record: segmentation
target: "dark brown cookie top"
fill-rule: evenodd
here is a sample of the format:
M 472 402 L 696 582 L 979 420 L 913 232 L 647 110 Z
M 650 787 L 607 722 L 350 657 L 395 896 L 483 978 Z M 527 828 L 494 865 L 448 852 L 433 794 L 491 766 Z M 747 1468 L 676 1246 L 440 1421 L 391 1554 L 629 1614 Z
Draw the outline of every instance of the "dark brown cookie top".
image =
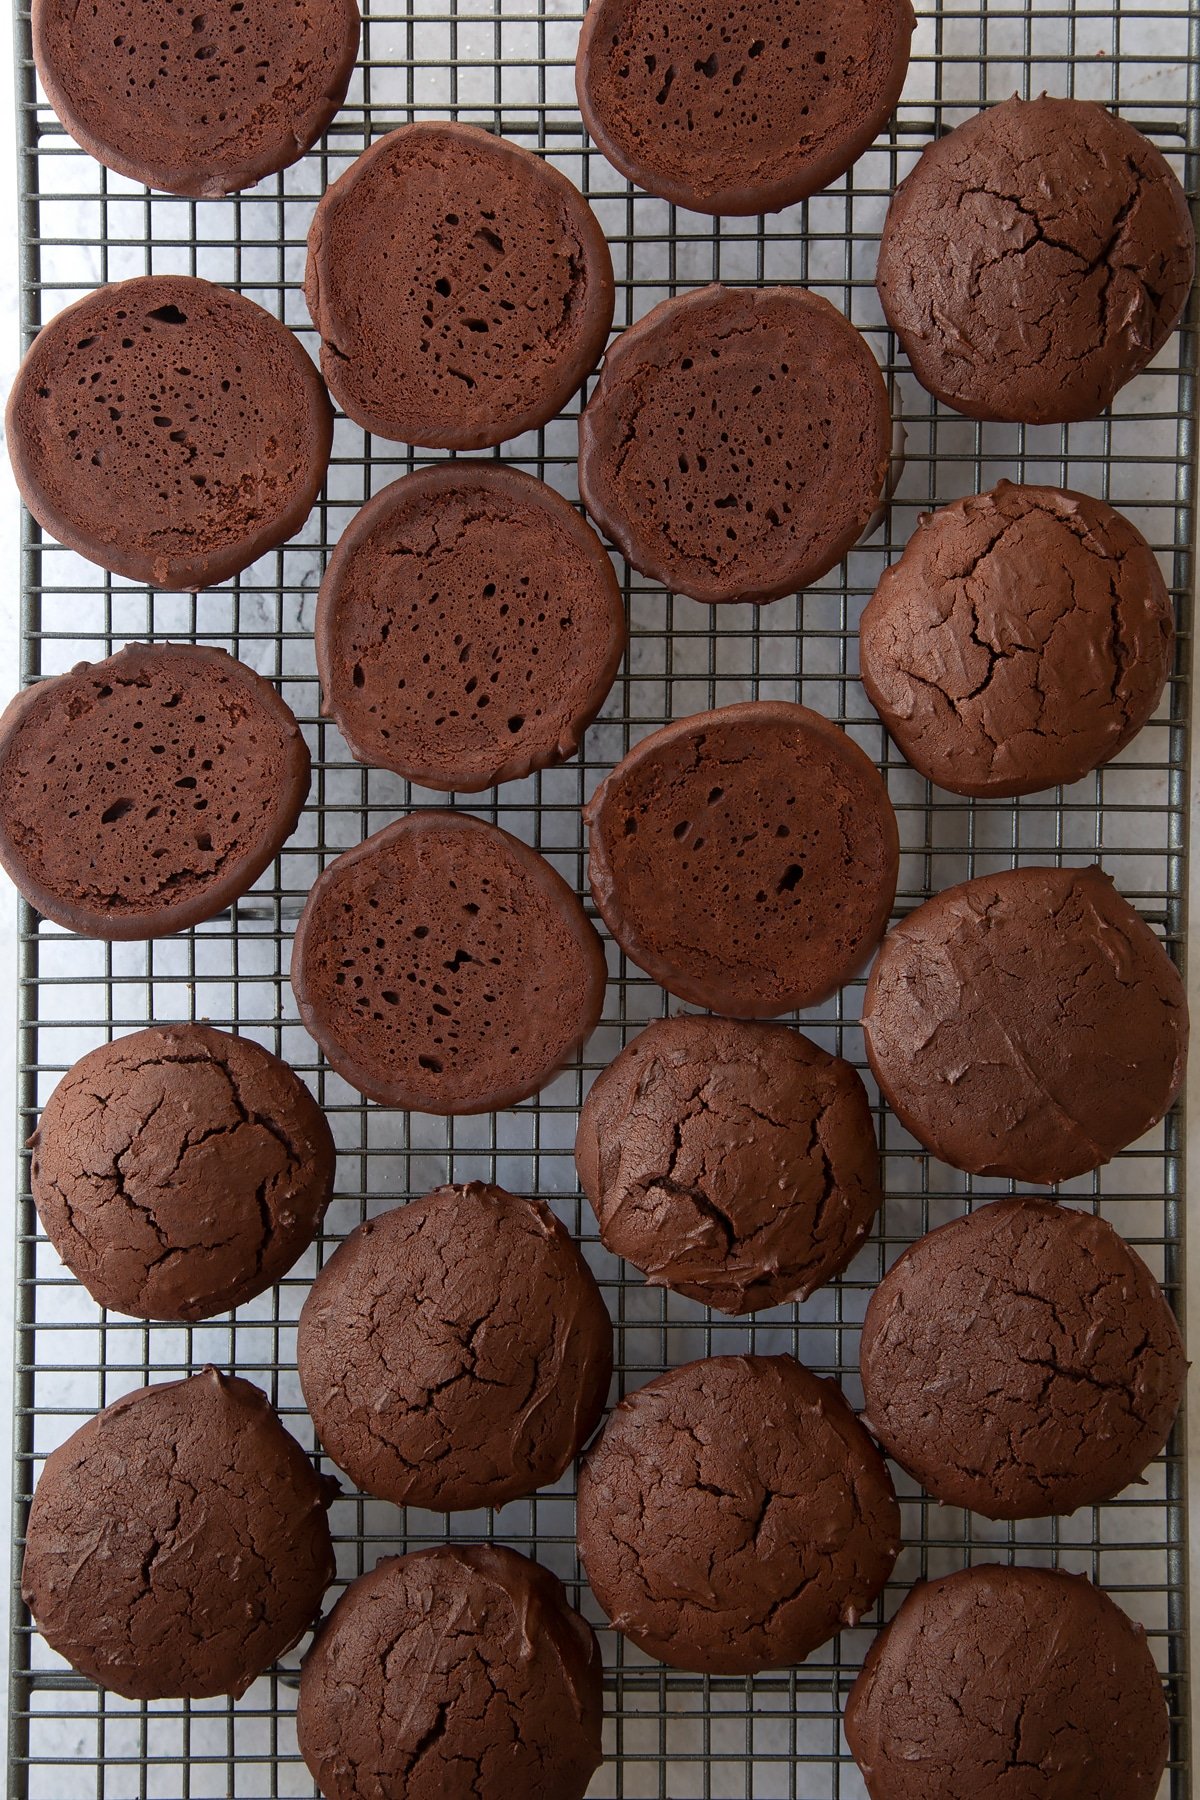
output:
M 584 813 L 589 830 L 589 879 L 596 904 L 614 938 L 637 965 L 683 1000 L 734 1016 L 763 1017 L 821 1003 L 859 971 L 881 937 L 893 903 L 898 869 L 898 839 L 894 812 L 879 772 L 847 734 L 814 711 L 786 702 L 746 702 L 672 722 L 637 744 L 595 792 Z
M 636 568 L 666 587 L 704 602 L 772 600 L 805 587 L 832 569 L 872 523 L 889 469 L 891 416 L 883 376 L 864 338 L 830 303 L 800 287 L 734 288 L 713 285 L 661 303 L 614 341 L 580 423 L 579 491 L 590 514 Z
M 1010 797 L 1076 781 L 1120 752 L 1154 713 L 1170 671 L 1174 641 L 1171 601 L 1155 556 L 1136 527 L 1108 505 L 1081 493 L 1001 482 L 994 490 L 923 515 L 900 560 L 887 570 L 862 616 L 859 633 L 862 685 L 906 759 L 930 780 L 957 794 Z
M 604 1407 L 612 1368 L 612 1327 L 599 1290 L 571 1237 L 546 1206 L 482 1183 L 444 1188 L 364 1223 L 347 1238 L 318 1276 L 300 1316 L 297 1355 L 302 1389 L 324 1450 L 362 1489 L 385 1500 L 441 1511 L 497 1506 L 556 1482 L 591 1434 Z
M 439 1114 L 500 1111 L 539 1090 L 574 1054 L 599 1021 L 606 981 L 604 950 L 576 895 L 544 858 L 500 828 L 452 811 L 412 813 L 339 856 L 318 878 L 300 915 L 290 973 L 302 1020 L 338 1074 L 379 1103 Z
M 611 326 L 614 304 L 613 268 L 604 234 L 580 192 L 552 165 L 512 142 L 474 126 L 432 120 L 403 126 L 376 142 L 324 193 L 311 225 L 304 297 L 322 341 L 321 366 L 334 396 L 352 420 L 382 437 L 433 448 L 474 449 L 494 445 L 545 424 L 563 408 L 598 361 Z
M 900 1256 L 871 1297 L 863 1327 L 860 1358 L 866 1409 L 864 1420 L 886 1450 L 940 1502 L 970 1509 L 994 1520 L 1060 1515 L 1109 1498 L 1136 1480 L 1166 1442 L 1182 1398 L 1187 1367 L 1178 1327 L 1160 1288 L 1144 1262 L 1103 1219 L 1040 1199 L 998 1200 L 927 1234 Z
M 226 580 L 296 533 L 307 518 L 324 479 L 332 441 L 332 410 L 321 378 L 293 333 L 256 303 L 202 279 L 162 274 L 102 287 L 62 311 L 41 330 L 21 365 L 6 406 L 7 445 L 22 498 L 40 525 L 66 547 L 109 570 L 157 588 L 198 590 Z
M 54 1090 L 31 1141 L 31 1188 L 43 1226 L 60 1256 L 100 1305 L 134 1316 L 162 1320 L 198 1320 L 235 1308 L 284 1276 L 316 1236 L 332 1189 L 336 1157 L 330 1126 L 309 1091 L 288 1066 L 256 1043 L 198 1024 L 152 1027 L 101 1046 L 78 1061 Z
M 241 897 L 263 873 L 295 827 L 309 788 L 310 758 L 294 716 L 270 683 L 217 647 L 181 644 L 130 644 L 107 660 L 43 680 L 15 697 L 0 718 L 0 861 L 22 894 L 41 914 L 82 935 L 104 939 L 138 939 L 167 935 L 211 918 Z
M 94 159 L 153 189 L 194 196 L 217 196 L 243 189 L 297 161 L 325 130 L 345 98 L 359 43 L 360 19 L 356 0 L 206 0 L 202 10 L 162 0 L 90 0 L 87 6 L 65 4 L 63 0 L 32 0 L 33 57 L 48 99 L 69 133 Z
M 747 1313 L 805 1297 L 845 1268 L 869 1230 L 881 1202 L 879 1156 L 866 1090 L 854 1069 L 787 1026 L 683 1015 L 650 1023 L 596 1080 L 581 1112 L 574 1153 L 580 1182 L 596 1214 L 605 1247 L 637 1266 L 651 1281 L 726 1312 Z
M 722 1356 L 674 1368 L 626 1398 L 611 1415 L 581 1469 L 577 1509 L 580 1553 L 594 1594 L 613 1624 L 644 1651 L 674 1666 L 707 1672 L 741 1674 L 798 1663 L 870 1607 L 888 1577 L 899 1549 L 899 1512 L 885 1464 L 833 1381 L 820 1379 L 789 1356 Z
M 610 162 L 641 187 L 686 208 L 719 215 L 749 215 L 773 211 L 816 193 L 838 179 L 868 147 L 893 112 L 904 82 L 915 19 L 909 0 L 805 0 L 774 13 L 748 5 L 732 11 L 715 3 L 652 5 L 649 0 L 597 0 L 584 15 L 576 62 L 576 92 L 587 129 Z
M 506 1547 L 450 1543 L 381 1562 L 350 1585 L 320 1629 L 302 1668 L 297 1716 L 299 1747 L 326 1800 L 361 1800 L 386 1795 L 411 1800 L 477 1800 L 480 1794 L 537 1800 L 581 1800 L 601 1757 L 602 1671 L 598 1644 L 590 1627 L 568 1604 L 562 1585 L 549 1571 Z
M 378 493 L 350 522 L 330 558 L 316 610 L 316 650 L 325 712 L 336 721 L 356 758 L 434 789 L 474 791 L 521 777 L 573 755 L 609 692 L 625 649 L 627 633 L 620 589 L 605 548 L 577 511 L 544 483 L 506 465 L 456 460 L 410 474 Z
M 1169 1718 L 1163 1688 L 1142 1629 L 1086 1577 L 1043 1568 L 982 1565 L 915 1586 L 888 1627 L 874 1640 L 844 1713 L 846 1739 L 874 1800 L 1075 1800 L 1154 1800 L 1169 1751 Z
M 1181 977 L 1159 940 L 1098 867 L 1084 869 L 1031 867 L 985 876 L 949 888 L 915 909 L 885 939 L 867 985 L 862 1016 L 867 1057 L 885 1098 L 906 1129 L 936 1156 L 960 1170 L 1039 1184 L 1062 1182 L 1104 1164 L 1163 1118 L 1181 1086 L 1186 1064 L 1188 1011 Z
M 257 1386 L 210 1368 L 187 1380 L 142 1388 L 104 1409 L 47 1458 L 29 1514 L 21 1592 L 43 1636 L 80 1674 L 130 1699 L 196 1698 L 243 1693 L 253 1680 L 294 1645 L 319 1613 L 322 1594 L 335 1573 L 326 1514 L 337 1485 L 321 1479 Z
M 1044 97 L 1027 103 L 1015 97 L 972 118 L 928 146 L 891 201 L 878 257 L 877 286 L 884 311 L 922 384 L 939 400 L 974 418 L 1044 423 L 1094 418 L 1164 345 L 1186 303 L 1196 250 L 1185 194 L 1161 153 L 1133 127 L 1094 102 Z

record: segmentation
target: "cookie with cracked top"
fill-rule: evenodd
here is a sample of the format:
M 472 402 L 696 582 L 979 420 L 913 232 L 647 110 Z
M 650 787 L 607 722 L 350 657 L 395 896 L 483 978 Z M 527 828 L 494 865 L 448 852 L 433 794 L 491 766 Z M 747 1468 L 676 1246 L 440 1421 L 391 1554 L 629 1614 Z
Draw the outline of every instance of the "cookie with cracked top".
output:
M 597 789 L 583 812 L 589 831 L 589 879 L 596 906 L 628 957 L 679 998 L 729 1016 L 764 1017 L 823 1002 L 861 968 L 882 935 L 895 895 L 899 852 L 895 816 L 879 771 L 846 733 L 817 713 L 792 703 L 751 701 L 677 720 L 638 743 Z
M 195 591 L 225 581 L 295 534 L 307 519 L 324 479 L 332 443 L 332 410 L 324 385 L 297 338 L 284 324 L 249 299 L 197 277 L 156 274 L 103 287 L 68 307 L 42 328 L 22 363 L 6 405 L 7 444 L 21 496 L 39 524 L 62 544 L 106 569 L 153 587 Z
M 1029 102 L 1014 97 L 966 121 L 929 145 L 892 197 L 878 255 L 877 286 L 882 306 L 919 380 L 935 397 L 972 418 L 1037 424 L 1095 418 L 1166 343 L 1185 305 L 1194 270 L 1195 242 L 1185 193 L 1161 152 L 1131 125 L 1094 102 L 1044 96 Z
M 338 1074 L 379 1103 L 440 1114 L 498 1111 L 540 1090 L 574 1054 L 600 1021 L 607 975 L 603 947 L 576 894 L 542 856 L 497 826 L 451 811 L 428 811 L 400 819 L 333 860 L 318 879 L 304 905 L 292 949 L 291 978 L 302 1020 Z
M 797 592 L 831 570 L 874 523 L 889 469 L 893 436 L 888 396 L 880 368 L 862 335 L 829 302 L 800 287 L 731 288 L 715 284 L 661 303 L 613 342 L 579 425 L 579 485 L 588 512 L 634 567 L 670 589 L 702 602 L 767 601 Z
M 1188 1012 L 1183 980 L 1158 938 L 1099 867 L 1082 868 L 1027 867 L 979 877 L 945 890 L 912 911 L 885 939 L 867 985 L 861 1017 L 867 1056 L 883 1095 L 906 1129 L 937 1157 L 961 1170 L 1041 1185 L 1060 1182 L 1099 1167 L 1161 1120 L 1181 1087 L 1187 1062 Z
M 34 60 L 47 97 L 68 132 L 88 153 L 110 168 L 155 190 L 194 196 L 220 196 L 249 186 L 297 161 L 326 129 L 345 98 L 361 35 L 356 0 L 205 0 L 201 8 L 184 7 L 167 0 L 95 0 L 83 7 L 60 0 L 32 0 L 31 26 Z
M 257 1386 L 211 1368 L 186 1380 L 139 1389 L 106 1408 L 48 1456 L 29 1513 L 21 1592 L 42 1635 L 78 1672 L 128 1699 L 238 1697 L 312 1625 L 336 1568 L 326 1515 L 338 1484 L 321 1478 Z
M 605 1405 L 612 1368 L 612 1327 L 599 1290 L 570 1235 L 544 1204 L 514 1196 L 499 1187 L 475 1183 L 444 1188 L 364 1223 L 345 1240 L 318 1276 L 301 1312 L 296 1356 L 304 1395 L 324 1450 L 363 1490 L 384 1499 L 441 1512 L 495 1506 L 555 1483 L 591 1434 Z
M 923 515 L 900 560 L 885 572 L 859 623 L 862 684 L 895 742 L 917 771 L 949 791 L 972 796 L 1014 796 L 1076 781 L 1123 750 L 1155 711 L 1170 671 L 1174 642 L 1171 602 L 1155 556 L 1137 528 L 1104 502 L 1071 491 L 1001 482 L 995 489 Z
M 581 1800 L 602 1758 L 602 1668 L 598 1643 L 589 1625 L 568 1605 L 562 1585 L 547 1569 L 504 1546 L 454 1543 L 383 1560 L 349 1586 L 321 1627 L 301 1670 L 296 1727 L 301 1753 L 326 1800 L 364 1800 L 364 1796 L 403 1796 L 403 1800 L 479 1800 L 479 1796 L 528 1796 L 530 1800 Z
M 999 1200 L 927 1234 L 899 1256 L 870 1299 L 863 1328 L 860 1357 L 866 1422 L 883 1447 L 939 1501 L 998 1519 L 1042 1518 L 1106 1500 L 1134 1481 L 1164 1446 L 1182 1400 L 1187 1367 L 1180 1333 L 1162 1291 L 1144 1262 L 1103 1219 L 1038 1198 Z
M 1143 1629 L 1083 1576 L 1042 1568 L 981 1565 L 914 1586 L 890 1624 L 873 1642 L 846 1706 L 844 1735 L 873 1800 L 1041 1800 L 1154 1800 L 1168 1758 L 1170 1735 L 1167 1701 Z
M 915 19 L 909 0 L 803 0 L 776 13 L 756 6 L 649 4 L 649 0 L 597 0 L 584 15 L 576 59 L 576 93 L 587 129 L 607 158 L 632 182 L 681 206 L 718 215 L 749 215 L 774 211 L 819 192 L 847 171 L 886 124 L 903 89 Z
M 457 460 L 410 474 L 381 491 L 351 520 L 333 552 L 321 587 L 316 614 L 316 650 L 325 712 L 335 719 L 357 759 L 435 789 L 473 791 L 518 778 L 573 755 L 608 694 L 627 644 L 621 592 L 607 553 L 580 513 L 545 484 L 510 466 Z
M 102 1307 L 146 1319 L 195 1321 L 237 1307 L 281 1279 L 313 1241 L 331 1195 L 337 1153 L 326 1118 L 309 1091 L 288 1066 L 256 1043 L 198 1024 L 152 1027 L 103 1045 L 80 1059 L 54 1089 L 30 1143 L 32 1192 L 43 1227 L 63 1260 Z
M 884 1460 L 857 1421 L 835 1382 L 819 1378 L 789 1356 L 721 1356 L 685 1364 L 632 1393 L 615 1410 L 581 1466 L 577 1507 L 579 1549 L 592 1591 L 614 1626 L 650 1655 L 677 1667 L 712 1673 L 743 1674 L 797 1664 L 871 1606 L 887 1580 L 899 1549 L 899 1512 Z
M 807 1296 L 846 1267 L 868 1233 L 881 1202 L 878 1149 L 866 1091 L 855 1070 L 788 1026 L 682 1015 L 649 1023 L 593 1084 L 581 1112 L 574 1153 L 580 1181 L 597 1217 L 605 1247 L 640 1268 L 650 1281 L 729 1313 L 745 1314 Z
M 239 900 L 267 868 L 297 824 L 310 784 L 310 758 L 296 719 L 270 683 L 216 646 L 132 643 L 109 658 L 39 682 L 16 696 L 0 717 L 0 862 L 29 903 L 48 918 L 87 937 L 117 940 L 159 937 L 210 919 Z
M 304 298 L 321 339 L 321 365 L 330 389 L 350 419 L 385 438 L 433 448 L 470 449 L 492 446 L 544 425 L 564 407 L 600 358 L 615 309 L 613 273 L 606 238 L 582 195 L 554 166 L 514 143 L 475 126 L 428 120 L 403 126 L 371 145 L 323 195 L 309 230 Z

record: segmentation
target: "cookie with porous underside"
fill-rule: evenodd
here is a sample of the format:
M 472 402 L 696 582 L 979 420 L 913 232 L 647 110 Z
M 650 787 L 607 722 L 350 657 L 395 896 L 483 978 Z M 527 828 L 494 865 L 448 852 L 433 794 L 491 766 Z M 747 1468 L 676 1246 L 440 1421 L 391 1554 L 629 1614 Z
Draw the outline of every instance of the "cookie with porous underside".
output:
M 441 1114 L 497 1111 L 537 1091 L 571 1058 L 599 1020 L 607 975 L 603 948 L 575 893 L 540 855 L 501 829 L 456 812 L 411 813 L 338 857 L 319 877 L 305 904 L 294 942 L 291 977 L 302 1019 L 335 1069 L 363 1093 L 384 1104 Z
M 97 289 L 54 317 L 38 334 L 21 365 L 6 406 L 7 445 L 21 496 L 39 524 L 67 548 L 118 574 L 159 588 L 197 590 L 225 581 L 295 534 L 307 518 L 324 479 L 332 442 L 332 410 L 323 382 L 293 332 L 261 307 L 237 293 L 195 277 L 155 274 Z
M 839 178 L 870 145 L 893 111 L 905 80 L 915 19 L 909 0 L 803 0 L 778 10 L 656 0 L 593 0 L 584 15 L 576 61 L 576 89 L 587 130 L 610 161 L 633 182 L 681 206 L 722 216 L 772 212 L 815 193 Z
M 1137 1479 L 1165 1443 L 1181 1402 L 1187 1367 L 1180 1334 L 1164 1295 L 1143 1261 L 1102 1218 L 1038 1198 L 999 1200 L 927 1234 L 901 1255 L 872 1295 L 863 1325 L 860 1358 L 867 1422 L 886 1450 L 942 1503 L 969 1508 L 990 1518 L 1030 1518 L 1064 1513 L 1108 1499 Z
M 1013 796 L 1077 781 L 1120 751 L 1135 737 L 1157 706 L 1170 671 L 1175 636 L 1170 598 L 1153 552 L 1134 526 L 1104 502 L 1065 490 L 1000 483 L 995 489 L 923 516 L 899 561 L 885 572 L 859 623 L 862 683 L 897 745 L 918 772 L 950 791 L 975 796 Z
M 103 164 L 154 189 L 194 196 L 219 196 L 247 187 L 297 161 L 322 134 L 344 100 L 358 50 L 361 20 L 356 0 L 206 0 L 195 8 L 164 0 L 90 0 L 86 6 L 65 4 L 63 0 L 33 0 L 31 19 L 33 53 L 39 76 L 56 114 L 76 141 Z
M 315 1282 L 301 1314 L 297 1350 L 301 1384 L 323 1448 L 365 1491 L 394 1502 L 442 1511 L 498 1506 L 556 1482 L 594 1429 L 605 1403 L 612 1366 L 612 1327 L 598 1288 L 571 1237 L 546 1206 L 480 1183 L 444 1188 L 364 1223 L 341 1245 Z
M 1052 1569 L 985 1564 L 916 1585 L 870 1649 L 845 1709 L 845 1735 L 872 1800 L 1112 1800 L 1155 1800 L 1170 1748 L 1169 1714 L 1161 1682 L 1143 1630 L 1086 1577 Z
M 526 775 L 573 754 L 608 694 L 625 648 L 627 634 L 620 590 L 608 555 L 591 528 L 571 505 L 543 483 L 507 465 L 458 459 L 408 475 L 376 495 L 349 523 L 330 560 L 318 599 L 315 633 L 324 709 L 337 723 L 356 757 L 434 789 L 473 791 Z
M 861 333 L 826 300 L 799 287 L 735 288 L 713 285 L 661 303 L 615 340 L 580 422 L 579 484 L 588 512 L 637 569 L 668 588 L 704 602 L 772 600 L 809 585 L 828 572 L 873 524 L 889 470 L 892 434 L 888 397 L 879 366 Z
M 321 340 L 321 367 L 336 399 L 355 422 L 383 437 L 434 448 L 473 449 L 501 443 L 547 423 L 563 408 L 599 359 L 613 319 L 614 289 L 611 259 L 600 225 L 577 189 L 554 166 L 520 146 L 476 126 L 430 120 L 401 127 L 371 145 L 323 195 L 309 231 L 304 297 Z
M 1185 193 L 1161 152 L 1131 125 L 1092 101 L 1043 96 L 1028 102 L 1015 97 L 977 115 L 928 145 L 891 200 L 880 247 L 876 279 L 881 302 L 919 380 L 936 397 L 971 417 L 1036 424 L 1095 418 L 1167 342 L 1190 292 L 1195 258 L 1194 235 Z
M 748 1313 L 807 1296 L 847 1266 L 869 1230 L 881 1202 L 878 1148 L 866 1092 L 855 1070 L 786 1025 L 682 1015 L 650 1023 L 595 1081 L 581 1112 L 574 1153 L 580 1181 L 597 1217 L 605 1247 L 637 1266 L 653 1282 L 729 1313 Z

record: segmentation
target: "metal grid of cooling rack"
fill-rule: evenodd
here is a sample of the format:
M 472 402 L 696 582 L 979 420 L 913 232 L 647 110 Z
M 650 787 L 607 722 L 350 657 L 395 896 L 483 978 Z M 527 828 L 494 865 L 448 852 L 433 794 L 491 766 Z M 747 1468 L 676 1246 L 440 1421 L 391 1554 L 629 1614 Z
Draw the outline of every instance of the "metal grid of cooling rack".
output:
M 902 828 L 899 912 L 959 878 L 1019 862 L 1100 860 L 1178 956 L 1184 919 L 1196 315 L 1103 421 L 1064 428 L 980 427 L 934 407 L 898 358 L 870 284 L 888 193 L 932 136 L 1012 91 L 1071 93 L 1115 105 L 1162 147 L 1195 198 L 1200 171 L 1200 23 L 1185 0 L 1156 7 L 922 0 L 910 78 L 893 128 L 830 192 L 766 220 L 709 221 L 631 190 L 585 140 L 571 82 L 580 0 L 414 0 L 410 12 L 373 0 L 350 96 L 319 152 L 245 196 L 205 202 L 152 195 L 98 167 L 68 140 L 35 87 L 26 10 L 17 15 L 23 323 L 28 337 L 80 290 L 150 270 L 198 273 L 245 290 L 314 342 L 300 292 L 306 229 L 318 194 L 373 137 L 414 117 L 458 116 L 492 128 L 553 159 L 588 195 L 613 246 L 620 329 L 667 295 L 706 281 L 802 281 L 828 296 L 864 329 L 892 380 L 908 439 L 906 464 L 884 529 L 801 600 L 715 611 L 668 596 L 622 567 L 632 632 L 629 658 L 580 758 L 469 805 L 537 846 L 581 892 L 586 888 L 579 805 L 628 746 L 663 720 L 753 695 L 799 699 L 843 723 L 884 769 Z M 617 1327 L 616 1394 L 693 1355 L 732 1349 L 787 1350 L 841 1379 L 857 1403 L 857 1327 L 881 1271 L 914 1236 L 1008 1185 L 960 1177 L 926 1156 L 883 1110 L 877 1112 L 887 1196 L 880 1226 L 844 1278 L 801 1306 L 730 1321 L 645 1285 L 603 1251 L 577 1189 L 570 1147 L 585 1086 L 667 997 L 610 949 L 605 1019 L 581 1058 L 537 1099 L 498 1117 L 445 1121 L 369 1107 L 322 1064 L 299 1022 L 285 975 L 294 923 L 309 884 L 329 857 L 404 810 L 443 801 L 352 763 L 336 730 L 320 721 L 310 627 L 324 556 L 355 507 L 420 458 L 339 420 L 327 489 L 300 538 L 222 589 L 196 597 L 151 592 L 101 573 L 25 528 L 22 680 L 26 683 L 145 636 L 218 642 L 276 681 L 302 721 L 315 760 L 312 798 L 294 838 L 236 915 L 155 944 L 87 944 L 21 912 L 20 1138 L 66 1067 L 88 1048 L 151 1020 L 207 1019 L 256 1037 L 297 1066 L 328 1110 L 341 1154 L 325 1239 L 279 1288 L 230 1317 L 195 1327 L 147 1326 L 100 1312 L 39 1235 L 23 1162 L 19 1198 L 15 1570 L 29 1497 L 44 1455 L 93 1411 L 131 1388 L 215 1362 L 260 1382 L 305 1444 L 313 1443 L 294 1368 L 294 1324 L 317 1263 L 360 1218 L 450 1179 L 488 1178 L 548 1199 L 585 1245 Z M 897 758 L 856 681 L 856 618 L 884 565 L 899 553 L 920 511 L 1005 476 L 1072 484 L 1121 505 L 1161 553 L 1180 625 L 1177 671 L 1158 716 L 1114 764 L 1073 788 L 1012 803 L 967 802 L 934 792 Z M 594 1797 L 758 1796 L 758 1800 L 860 1800 L 864 1790 L 839 1734 L 840 1709 L 873 1629 L 917 1576 L 994 1558 L 1056 1563 L 1098 1578 L 1146 1626 L 1171 1699 L 1174 1752 L 1163 1795 L 1189 1794 L 1182 1446 L 1174 1442 L 1139 1489 L 1068 1519 L 1008 1528 L 933 1506 L 901 1477 L 905 1548 L 879 1610 L 797 1670 L 747 1680 L 665 1672 L 605 1629 L 607 1762 L 589 1790 Z M 313 1795 L 293 1734 L 295 1655 L 239 1702 L 136 1704 L 101 1694 L 61 1665 L 34 1633 L 17 1597 L 13 1610 L 11 1795 L 44 1799 Z M 495 1515 L 434 1516 L 345 1495 L 333 1508 L 341 1582 L 396 1548 L 493 1534 L 547 1562 L 594 1623 L 603 1624 L 575 1562 L 571 1478 Z M 1071 1183 L 1063 1198 L 1099 1209 L 1137 1245 L 1182 1305 L 1182 1134 L 1175 1117 L 1097 1175 Z M 575 405 L 560 421 L 504 446 L 504 455 L 575 498 Z M 860 982 L 800 1022 L 817 1040 L 861 1065 Z

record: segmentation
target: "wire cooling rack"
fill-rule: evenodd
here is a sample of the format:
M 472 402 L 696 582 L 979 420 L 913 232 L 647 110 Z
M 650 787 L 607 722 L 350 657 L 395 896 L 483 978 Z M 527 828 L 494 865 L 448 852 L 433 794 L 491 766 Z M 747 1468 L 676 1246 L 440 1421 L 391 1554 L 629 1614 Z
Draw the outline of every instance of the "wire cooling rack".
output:
M 79 153 L 36 90 L 25 10 L 18 13 L 22 302 L 26 338 L 82 290 L 147 271 L 197 273 L 242 289 L 315 344 L 301 295 L 306 230 L 318 195 L 375 136 L 414 117 L 458 116 L 499 131 L 555 161 L 588 195 L 613 246 L 620 329 L 667 295 L 710 280 L 807 282 L 865 329 L 890 378 L 907 433 L 907 461 L 884 529 L 799 601 L 712 610 L 666 595 L 622 567 L 633 635 L 627 663 L 579 759 L 467 804 L 537 846 L 579 890 L 586 891 L 580 805 L 627 747 L 663 720 L 750 696 L 797 699 L 842 722 L 885 771 L 902 830 L 900 913 L 954 880 L 1019 863 L 1100 861 L 1180 956 L 1186 881 L 1186 735 L 1194 478 L 1195 316 L 1103 421 L 1061 428 L 981 427 L 934 407 L 899 359 L 870 285 L 888 194 L 932 136 L 1009 93 L 1069 93 L 1115 105 L 1161 147 L 1195 196 L 1200 168 L 1200 29 L 1185 5 L 922 4 L 906 93 L 891 131 L 828 193 L 765 220 L 710 221 L 631 190 L 586 142 L 573 99 L 578 0 L 415 0 L 412 12 L 367 6 L 360 69 L 322 151 L 245 196 L 202 202 L 147 194 Z M 19 1200 L 15 1571 L 29 1498 L 44 1455 L 91 1413 L 131 1388 L 216 1362 L 261 1383 L 306 1445 L 313 1442 L 295 1374 L 294 1324 L 317 1264 L 359 1219 L 450 1179 L 486 1178 L 549 1201 L 584 1244 L 617 1328 L 616 1394 L 693 1355 L 742 1349 L 787 1350 L 841 1379 L 856 1404 L 858 1327 L 872 1286 L 905 1243 L 1009 1184 L 963 1178 L 926 1156 L 883 1110 L 877 1114 L 888 1196 L 880 1225 L 845 1277 L 805 1303 L 737 1322 L 650 1288 L 601 1249 L 570 1156 L 578 1106 L 588 1083 L 643 1022 L 667 1010 L 664 993 L 610 950 L 605 1018 L 582 1058 L 533 1101 L 500 1116 L 446 1121 L 370 1107 L 323 1065 L 298 1020 L 286 975 L 294 923 L 307 890 L 327 859 L 406 809 L 444 801 L 352 763 L 337 730 L 319 720 L 311 628 L 324 557 L 354 510 L 385 482 L 428 460 L 338 421 L 327 489 L 300 538 L 222 589 L 195 597 L 151 592 L 102 573 L 25 528 L 22 681 L 29 682 L 142 637 L 218 642 L 275 681 L 302 721 L 315 760 L 312 798 L 293 840 L 233 917 L 151 945 L 82 943 L 22 909 L 19 1134 L 26 1138 L 61 1072 L 85 1050 L 151 1020 L 207 1019 L 257 1038 L 292 1062 L 325 1104 L 341 1151 L 324 1241 L 274 1292 L 209 1325 L 151 1327 L 99 1311 L 39 1235 L 23 1162 Z M 1160 550 L 1181 626 L 1176 673 L 1158 716 L 1115 763 L 1077 786 L 1012 803 L 968 802 L 932 791 L 891 749 L 857 682 L 856 620 L 883 567 L 905 545 L 918 512 L 1004 477 L 1070 484 L 1115 501 Z M 1172 1703 L 1173 1756 L 1163 1795 L 1189 1794 L 1182 1454 L 1175 1443 L 1140 1488 L 1065 1520 L 1001 1527 L 928 1502 L 901 1476 L 905 1548 L 879 1610 L 796 1670 L 747 1680 L 666 1672 L 605 1628 L 607 1761 L 590 1789 L 595 1797 L 757 1796 L 759 1800 L 861 1800 L 864 1790 L 839 1734 L 841 1708 L 873 1630 L 916 1577 L 998 1558 L 1059 1565 L 1097 1578 L 1146 1627 Z M 35 1635 L 17 1597 L 13 1610 L 11 1795 L 43 1799 L 313 1795 L 294 1737 L 295 1654 L 238 1702 L 134 1704 L 101 1693 L 70 1672 Z M 340 1582 L 397 1548 L 494 1535 L 548 1563 L 596 1625 L 604 1624 L 580 1576 L 573 1543 L 573 1477 L 527 1502 L 448 1519 L 347 1495 L 333 1507 Z M 1177 1117 L 1063 1197 L 1101 1211 L 1136 1244 L 1182 1306 L 1182 1137 Z M 503 454 L 575 499 L 576 405 L 559 421 L 505 445 Z M 801 1021 L 815 1039 L 862 1066 L 859 983 Z

